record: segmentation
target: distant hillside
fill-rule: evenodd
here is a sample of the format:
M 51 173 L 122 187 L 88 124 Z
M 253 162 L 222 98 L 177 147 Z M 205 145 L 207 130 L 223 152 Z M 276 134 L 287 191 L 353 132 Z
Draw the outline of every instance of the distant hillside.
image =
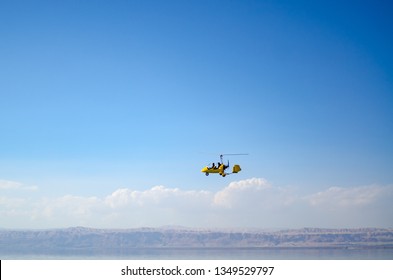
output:
M 44 252 L 48 253 L 84 250 L 100 251 L 111 250 L 123 250 L 135 248 L 312 248 L 329 247 L 334 248 L 371 247 L 386 247 L 393 248 L 393 229 L 366 228 L 362 229 L 327 229 L 309 228 L 294 230 L 267 231 L 259 230 L 228 230 L 149 228 L 129 229 L 119 230 L 76 227 L 75 228 L 44 230 L 0 230 L 0 252 L 4 253 L 27 252 Z

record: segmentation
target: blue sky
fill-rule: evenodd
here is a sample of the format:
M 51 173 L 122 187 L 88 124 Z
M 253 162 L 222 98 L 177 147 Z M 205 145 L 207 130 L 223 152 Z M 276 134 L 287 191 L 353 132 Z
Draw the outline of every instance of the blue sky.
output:
M 3 1 L 0 6 L 0 211 L 5 218 L 0 227 L 37 227 L 90 226 L 109 227 L 158 226 L 172 224 L 195 226 L 301 227 L 306 226 L 392 226 L 391 208 L 393 195 L 393 55 L 392 22 L 389 3 L 366 1 L 331 1 L 324 3 L 309 1 Z M 220 153 L 249 153 L 249 156 L 231 157 L 229 161 L 242 165 L 242 172 L 225 178 L 203 175 L 199 169 L 217 159 Z M 278 216 L 270 221 L 251 221 L 253 216 L 273 210 Z M 348 214 L 343 218 L 331 209 L 339 209 Z M 199 213 L 204 204 L 209 213 Z M 259 205 L 271 201 L 271 208 Z M 145 201 L 153 198 L 153 206 Z M 315 217 L 304 215 L 313 211 Z M 236 192 L 236 202 L 230 199 Z

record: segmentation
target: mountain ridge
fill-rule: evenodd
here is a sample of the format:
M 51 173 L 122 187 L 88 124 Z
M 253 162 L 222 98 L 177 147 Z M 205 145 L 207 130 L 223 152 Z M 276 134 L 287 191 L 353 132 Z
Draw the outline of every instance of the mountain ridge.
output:
M 218 229 L 172 228 L 168 227 L 162 228 L 149 227 L 124 229 L 105 229 L 81 227 L 69 227 L 71 228 L 36 230 L 22 230 L 0 229 L 0 251 L 9 253 L 16 252 L 43 252 L 47 253 L 84 250 L 98 251 L 109 250 L 121 251 L 139 248 L 372 248 L 393 248 L 393 229 L 379 228 L 333 229 L 311 228 L 276 230 L 251 229 Z

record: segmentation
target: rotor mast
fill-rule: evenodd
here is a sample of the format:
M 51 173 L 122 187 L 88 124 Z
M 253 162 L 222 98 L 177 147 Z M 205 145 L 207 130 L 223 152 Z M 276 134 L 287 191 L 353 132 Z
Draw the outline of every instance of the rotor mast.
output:
M 223 164 L 223 157 L 224 155 L 227 156 L 237 156 L 244 155 L 248 155 L 248 153 L 239 153 L 235 154 L 221 154 L 220 155 L 221 164 Z M 228 159 L 228 163 L 226 167 L 229 167 L 229 161 Z

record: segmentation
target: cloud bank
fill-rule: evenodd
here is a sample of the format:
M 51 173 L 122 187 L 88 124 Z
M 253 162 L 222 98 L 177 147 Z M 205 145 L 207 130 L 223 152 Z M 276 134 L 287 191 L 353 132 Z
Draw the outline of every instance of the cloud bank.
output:
M 275 186 L 262 178 L 253 178 L 232 182 L 221 190 L 215 192 L 204 190 L 185 190 L 160 186 L 155 186 L 146 190 L 135 190 L 127 188 L 118 189 L 104 197 L 88 197 L 69 195 L 53 198 L 42 197 L 34 199 L 26 196 L 18 197 L 10 195 L 10 190 L 29 191 L 33 189 L 16 182 L 0 181 L 0 189 L 8 189 L 7 195 L 0 195 L 0 205 L 1 227 L 12 228 L 52 228 L 76 226 L 107 228 L 154 227 L 172 225 L 194 227 L 209 227 L 288 228 L 311 227 L 393 227 L 393 213 L 392 208 L 393 186 L 363 186 L 347 188 L 333 187 L 304 195 L 296 189 Z

